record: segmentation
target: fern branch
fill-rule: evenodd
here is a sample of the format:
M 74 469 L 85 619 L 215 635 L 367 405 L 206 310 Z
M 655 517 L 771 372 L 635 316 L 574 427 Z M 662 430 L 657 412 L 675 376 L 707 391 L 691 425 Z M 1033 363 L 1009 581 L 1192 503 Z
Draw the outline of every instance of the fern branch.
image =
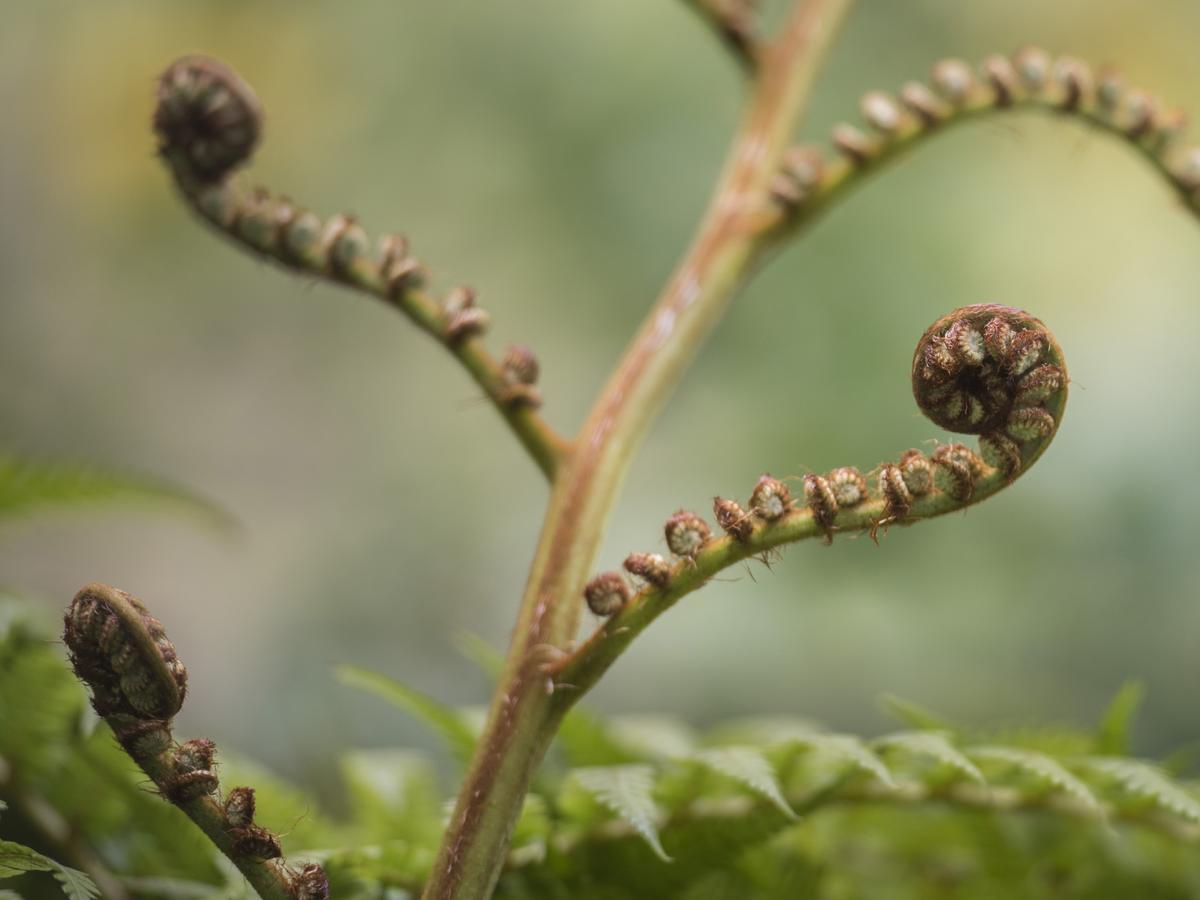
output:
M 161 77 L 155 119 L 162 155 L 183 197 L 203 219 L 241 246 L 298 272 L 362 290 L 389 303 L 442 345 L 459 361 L 487 396 L 547 478 L 552 478 L 568 446 L 536 411 L 541 399 L 528 380 L 529 367 L 511 353 L 503 362 L 490 355 L 478 337 L 488 326 L 487 314 L 475 307 L 473 291 L 457 288 L 441 303 L 422 290 L 423 269 L 409 254 L 406 240 L 396 234 L 382 238 L 378 255 L 371 252 L 367 235 L 348 215 L 336 215 L 326 222 L 263 189 L 247 190 L 235 183 L 233 172 L 249 161 L 261 131 L 263 114 L 258 99 L 234 71 L 214 59 L 187 56 L 173 64 Z
M 756 488 L 747 511 L 733 501 L 717 499 L 714 512 L 726 535 L 715 540 L 703 518 L 681 511 L 666 521 L 666 543 L 679 559 L 673 565 L 660 558 L 635 553 L 625 566 L 645 581 L 643 589 L 627 599 L 618 573 L 603 573 L 590 583 L 584 594 L 594 612 L 609 616 L 575 652 L 545 666 L 556 686 L 565 689 L 561 702 L 566 708 L 591 687 L 624 650 L 649 624 L 678 601 L 730 566 L 800 540 L 866 530 L 873 536 L 892 525 L 908 525 L 965 509 L 994 495 L 1026 471 L 1050 445 L 1063 414 L 1067 395 L 1066 362 L 1056 340 L 1039 320 L 1013 308 L 983 305 L 959 309 L 935 322 L 923 335 L 914 354 L 912 377 L 915 399 L 929 419 L 946 428 L 980 435 L 981 456 L 960 444 L 942 445 L 929 457 L 914 449 L 903 453 L 897 462 L 881 463 L 873 489 L 856 469 L 844 466 L 823 476 L 807 475 L 803 508 L 794 507 L 787 486 L 764 475 Z M 610 592 L 602 606 L 595 603 L 598 586 L 605 585 Z
M 755 0 L 684 0 L 685 4 L 709 26 L 727 48 L 738 63 L 747 73 L 753 75 L 757 70 L 762 49 L 757 31 Z
M 307 865 L 297 870 L 286 864 L 278 836 L 254 822 L 255 805 L 253 788 L 235 787 L 219 800 L 219 780 L 214 770 L 215 744 L 204 738 L 176 744 L 171 729 L 172 719 L 182 706 L 187 691 L 187 672 L 163 628 L 136 598 L 105 585 L 91 584 L 82 589 L 72 601 L 65 618 L 64 637 L 76 675 L 90 687 L 94 709 L 109 724 L 122 747 L 154 783 L 163 797 L 183 811 L 236 867 L 264 900 L 328 900 L 328 883 L 321 866 Z
M 843 124 L 834 127 L 830 140 L 836 155 L 830 161 L 818 146 L 797 147 L 792 151 L 776 184 L 779 207 L 770 226 L 773 242 L 785 240 L 829 210 L 875 173 L 952 127 L 1015 111 L 1031 111 L 1057 117 L 1070 118 L 1099 133 L 1115 137 L 1135 151 L 1162 177 L 1194 213 L 1200 184 L 1200 148 L 1181 146 L 1183 115 L 1143 90 L 1129 89 L 1116 71 L 1105 70 L 1097 77 L 1086 63 L 1071 57 L 1051 58 L 1045 51 L 1030 46 L 1009 57 L 990 55 L 976 71 L 960 60 L 941 60 L 932 68 L 932 88 L 916 81 L 905 84 L 896 97 L 876 90 L 865 94 L 859 106 L 867 128 Z

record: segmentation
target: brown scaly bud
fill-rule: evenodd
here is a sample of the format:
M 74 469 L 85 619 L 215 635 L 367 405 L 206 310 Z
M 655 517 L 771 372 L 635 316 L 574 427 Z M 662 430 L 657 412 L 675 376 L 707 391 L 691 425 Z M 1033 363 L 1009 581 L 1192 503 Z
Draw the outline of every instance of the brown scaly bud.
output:
M 1000 432 L 992 432 L 980 436 L 979 441 L 982 459 L 989 465 L 1000 470 L 1010 479 L 1018 473 L 1022 465 L 1022 456 L 1019 446 L 1012 440 Z
M 694 513 L 679 509 L 665 522 L 664 531 L 667 544 L 672 553 L 682 558 L 693 558 L 710 538 L 710 529 L 706 522 Z
M 818 149 L 810 146 L 797 146 L 790 148 L 785 152 L 779 172 L 771 183 L 771 192 L 774 199 L 786 207 L 795 207 L 801 205 L 807 199 L 820 183 L 824 170 L 824 158 Z
M 1013 65 L 1024 89 L 1031 95 L 1036 96 L 1042 93 L 1046 88 L 1051 66 L 1051 60 L 1049 54 L 1043 49 L 1033 46 L 1027 46 L 1017 51 L 1013 58 Z
M 728 535 L 741 542 L 747 541 L 753 532 L 754 525 L 749 513 L 742 509 L 740 505 L 734 501 L 718 497 L 714 497 L 714 513 L 717 523 Z
M 811 512 L 814 520 L 826 533 L 827 542 L 831 541 L 834 521 L 838 511 L 838 506 L 836 498 L 827 480 L 823 477 L 810 474 L 804 477 L 804 494 L 806 505 Z
M 299 872 L 291 872 L 289 883 L 289 889 L 296 900 L 329 900 L 329 885 L 327 876 L 320 865 L 313 863 L 305 865 Z
M 1025 463 L 1044 448 L 1046 439 L 1053 434 L 1066 398 L 1067 378 L 1060 349 L 1042 322 L 1020 310 L 995 305 L 967 306 L 941 318 L 926 331 L 914 354 L 912 376 L 914 396 L 925 415 L 940 426 L 955 432 L 1005 436 L 1021 447 Z M 997 459 L 1005 463 L 998 467 L 1011 474 L 1023 466 L 1014 464 L 1007 446 L 997 446 Z M 968 485 L 962 477 L 947 475 L 951 479 L 950 490 L 956 496 L 969 496 Z
M 338 223 L 337 229 L 329 244 L 329 261 L 332 272 L 344 277 L 370 256 L 370 241 L 364 229 L 359 225 L 354 217 L 348 216 L 341 217 L 335 216 L 331 223 Z
M 1052 75 L 1054 81 L 1061 92 L 1060 107 L 1066 110 L 1074 110 L 1090 101 L 1094 92 L 1094 80 L 1090 67 L 1083 61 L 1070 57 L 1061 57 L 1054 63 Z
M 987 83 L 993 93 L 993 102 L 998 107 L 1007 107 L 1012 105 L 1014 96 L 1019 88 L 1019 76 L 1012 64 L 1007 57 L 1000 55 L 991 55 L 984 60 L 982 66 L 982 72 Z
M 978 471 L 982 469 L 982 464 L 977 466 L 974 461 L 975 455 L 962 444 L 940 445 L 931 456 L 936 467 L 935 482 L 941 489 L 960 501 L 966 501 L 972 496 Z
M 931 81 L 934 88 L 943 99 L 955 106 L 961 106 L 968 100 L 976 84 L 974 76 L 969 65 L 960 59 L 943 59 L 934 64 L 931 74 Z
M 933 489 L 934 483 L 933 469 L 929 460 L 919 450 L 911 449 L 901 455 L 899 463 L 902 478 L 910 493 L 914 496 L 921 496 L 927 494 Z
M 910 113 L 919 119 L 924 126 L 931 127 L 938 125 L 949 115 L 950 107 L 940 99 L 925 85 L 919 82 L 911 81 L 902 86 L 899 96 L 902 104 Z
M 303 261 L 315 259 L 323 253 L 321 242 L 324 231 L 324 226 L 320 218 L 311 211 L 296 212 L 282 230 L 283 250 L 287 257 L 296 261 Z
M 262 131 L 263 113 L 260 103 L 248 85 L 230 68 L 217 60 L 202 56 L 187 56 L 176 61 L 160 76 L 153 122 L 161 153 L 182 174 L 201 184 L 210 184 L 221 181 L 235 168 L 247 161 L 253 152 Z
M 170 719 L 178 712 L 186 695 L 187 673 L 161 623 L 149 614 L 139 600 L 124 592 L 101 584 L 90 584 L 82 589 L 73 600 L 65 616 L 64 638 L 75 672 L 92 690 L 94 707 L 101 716 L 122 715 L 141 720 Z
M 245 828 L 253 823 L 256 810 L 255 792 L 252 787 L 240 786 L 232 789 L 225 799 L 224 808 L 226 823 L 231 828 Z
M 866 500 L 868 495 L 868 486 L 865 478 L 855 467 L 839 467 L 829 472 L 826 477 L 839 508 L 847 508 L 852 507 Z
M 233 833 L 233 849 L 236 854 L 260 860 L 270 860 L 282 857 L 282 849 L 279 837 L 266 828 L 252 824 L 244 827 L 235 829 Z
M 892 96 L 882 91 L 870 91 L 860 99 L 860 112 L 869 126 L 884 137 L 892 137 L 904 123 L 904 111 Z
M 168 750 L 173 740 L 170 728 L 170 721 L 166 719 L 138 719 L 123 715 L 110 715 L 107 719 L 118 742 L 134 761 L 141 762 L 157 757 Z
M 536 357 L 529 347 L 521 345 L 514 345 L 509 348 L 502 362 L 502 376 L 504 381 L 505 401 L 511 404 L 521 404 L 536 407 L 541 405 L 541 394 L 535 386 L 539 372 L 539 365 Z
M 904 481 L 901 470 L 897 465 L 888 463 L 881 467 L 878 478 L 879 491 L 884 500 L 884 507 L 885 519 L 889 521 L 902 519 L 909 514 L 912 503 L 912 496 Z
M 280 205 L 265 188 L 259 187 L 251 191 L 244 200 L 234 224 L 237 235 L 252 247 L 264 253 L 275 253 L 282 232 L 279 226 L 280 219 L 291 214 L 290 205 L 286 205 L 281 213 Z
M 624 578 L 617 572 L 603 572 L 592 578 L 584 587 L 584 597 L 590 610 L 598 616 L 609 617 L 620 611 L 629 600 L 630 592 L 629 587 Z
M 644 580 L 651 585 L 661 588 L 666 586 L 669 582 L 671 577 L 671 566 L 661 555 L 650 553 L 632 553 L 625 560 L 623 565 L 627 572 Z
M 216 792 L 220 783 L 213 769 L 215 749 L 213 742 L 207 739 L 196 739 L 185 743 L 176 749 L 172 761 L 173 774 L 166 779 L 160 786 L 169 800 L 174 803 L 185 803 Z
M 475 291 L 467 286 L 461 286 L 452 290 L 445 299 L 443 306 L 447 319 L 444 334 L 447 341 L 453 343 L 486 331 L 490 324 L 490 317 L 475 305 L 476 299 Z
M 830 137 L 835 149 L 856 166 L 865 166 L 877 155 L 880 149 L 879 142 L 865 134 L 857 128 L 847 123 L 842 123 L 834 126 Z
M 768 522 L 776 521 L 789 511 L 792 502 L 790 492 L 786 484 L 764 473 L 759 479 L 751 495 L 750 504 L 753 513 Z

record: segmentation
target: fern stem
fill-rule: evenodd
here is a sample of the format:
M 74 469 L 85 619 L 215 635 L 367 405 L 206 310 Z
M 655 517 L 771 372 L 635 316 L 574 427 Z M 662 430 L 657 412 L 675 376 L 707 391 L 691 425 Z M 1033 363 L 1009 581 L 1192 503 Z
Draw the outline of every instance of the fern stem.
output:
M 756 18 L 753 0 L 684 0 L 686 6 L 702 19 L 727 48 L 734 59 L 748 75 L 753 76 L 757 71 L 762 50 L 760 39 L 756 33 Z
M 559 712 L 547 694 L 542 663 L 572 638 L 578 625 L 580 594 L 632 454 L 654 418 L 726 308 L 762 248 L 755 214 L 769 204 L 769 186 L 809 95 L 817 71 L 852 0 L 809 0 L 797 3 L 778 40 L 763 52 L 760 76 L 707 215 L 692 246 L 614 372 L 580 432 L 556 480 L 506 664 L 480 744 L 465 779 L 424 895 L 427 900 L 463 900 L 490 896 L 500 872 L 509 838 L 531 779 L 556 728 Z

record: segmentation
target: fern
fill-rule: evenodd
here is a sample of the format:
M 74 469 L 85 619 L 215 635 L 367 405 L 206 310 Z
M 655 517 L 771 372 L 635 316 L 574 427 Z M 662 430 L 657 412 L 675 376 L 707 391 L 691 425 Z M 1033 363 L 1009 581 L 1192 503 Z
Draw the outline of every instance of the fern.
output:
M 92 900 L 100 895 L 98 889 L 88 876 L 82 872 L 63 865 L 27 847 L 10 841 L 0 840 L 0 879 L 7 878 L 31 872 L 49 872 L 60 883 L 63 893 L 71 900 Z
M 476 729 L 471 726 L 468 715 L 461 711 L 452 709 L 415 690 L 401 684 L 383 675 L 353 666 L 345 665 L 337 668 L 336 675 L 341 683 L 371 693 L 408 712 L 430 727 L 444 739 L 448 748 L 461 761 L 467 761 L 473 753 L 477 739 Z
M 90 464 L 36 461 L 0 452 L 0 519 L 10 518 L 49 506 L 75 508 L 84 505 L 119 501 L 137 503 L 163 503 L 201 515 L 211 523 L 225 527 L 230 525 L 230 518 L 214 504 L 178 487 L 146 477 L 105 470 Z

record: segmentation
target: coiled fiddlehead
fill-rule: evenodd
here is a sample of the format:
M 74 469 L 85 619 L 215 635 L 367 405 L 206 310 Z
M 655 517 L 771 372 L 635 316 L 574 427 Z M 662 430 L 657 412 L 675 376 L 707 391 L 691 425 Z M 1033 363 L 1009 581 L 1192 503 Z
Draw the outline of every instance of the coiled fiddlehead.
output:
M 488 314 L 475 306 L 475 292 L 460 286 L 440 301 L 422 291 L 424 268 L 410 253 L 407 239 L 395 234 L 384 236 L 373 251 L 368 236 L 351 215 L 337 214 L 326 220 L 263 188 L 245 189 L 236 184 L 235 171 L 249 163 L 263 131 L 264 111 L 249 85 L 224 63 L 202 56 L 187 56 L 173 63 L 160 78 L 153 122 L 161 154 L 185 199 L 206 221 L 244 247 L 296 271 L 349 286 L 381 298 L 396 307 L 458 359 L 489 398 L 545 474 L 552 477 L 566 445 L 537 412 L 542 397 L 533 385 L 537 375 L 536 361 L 528 348 L 518 348 L 519 371 L 490 355 L 477 339 L 489 326 Z
M 161 623 L 133 595 L 105 585 L 89 584 L 75 596 L 64 618 L 64 637 L 76 675 L 90 687 L 94 709 L 107 721 L 121 746 L 152 780 L 162 796 L 182 810 L 240 870 L 263 898 L 317 900 L 328 896 L 328 885 L 319 865 L 293 869 L 283 860 L 279 837 L 254 822 L 254 789 L 235 786 L 221 802 L 218 798 L 220 786 L 215 763 L 216 745 L 202 737 L 176 745 L 171 731 L 172 717 L 180 711 L 186 694 L 187 673 Z
M 575 653 L 549 667 L 554 683 L 586 690 L 653 619 L 724 568 L 783 545 L 818 536 L 830 541 L 840 532 L 867 531 L 875 538 L 882 526 L 906 525 L 962 509 L 988 498 L 1015 480 L 1042 455 L 1056 432 L 1065 410 L 1068 380 L 1064 356 L 1055 338 L 1040 320 L 1019 309 L 992 304 L 962 307 L 938 319 L 924 332 L 914 352 L 911 374 L 914 398 L 924 414 L 936 424 L 954 432 L 979 436 L 978 452 L 961 443 L 940 443 L 930 455 L 914 448 L 876 466 L 872 480 L 852 466 L 804 477 L 803 501 L 794 501 L 784 483 L 765 475 L 758 480 L 744 515 L 729 515 L 741 506 L 718 498 L 715 508 L 724 536 L 715 538 L 702 518 L 681 509 L 666 521 L 668 546 L 678 562 L 654 568 L 625 565 L 641 581 L 640 590 L 627 596 L 613 588 L 619 572 L 598 575 L 621 600 L 593 610 L 609 617 Z M 635 554 L 630 560 L 650 559 L 647 554 Z M 688 541 L 679 538 L 685 522 Z

